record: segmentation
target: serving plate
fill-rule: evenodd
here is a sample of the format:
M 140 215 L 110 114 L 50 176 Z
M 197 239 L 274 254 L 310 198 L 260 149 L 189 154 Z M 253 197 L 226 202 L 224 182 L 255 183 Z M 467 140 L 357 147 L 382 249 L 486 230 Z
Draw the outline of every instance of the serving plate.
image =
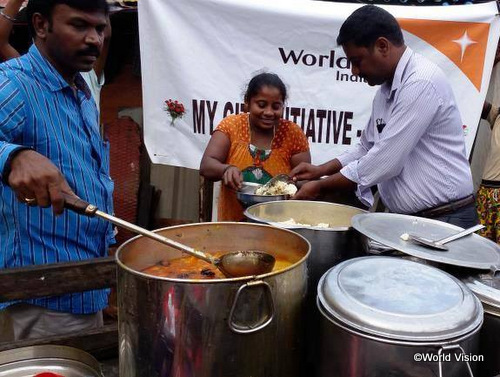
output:
M 273 201 L 285 200 L 290 198 L 290 195 L 285 194 L 279 195 L 258 195 L 254 193 L 256 189 L 263 185 L 259 184 L 250 182 L 243 182 L 240 190 L 236 191 L 237 198 L 244 208 L 247 208 L 255 204 L 268 202 Z

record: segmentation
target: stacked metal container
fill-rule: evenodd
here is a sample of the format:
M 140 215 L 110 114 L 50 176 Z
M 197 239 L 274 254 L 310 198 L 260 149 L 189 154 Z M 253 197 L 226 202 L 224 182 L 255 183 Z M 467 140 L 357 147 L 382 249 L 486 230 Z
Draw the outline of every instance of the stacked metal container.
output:
M 328 377 L 385 377 L 389 376 L 408 377 L 427 377 L 444 376 L 453 377 L 472 376 L 476 366 L 470 358 L 478 355 L 479 332 L 483 319 L 483 310 L 480 302 L 461 281 L 438 269 L 402 259 L 387 257 L 363 257 L 346 261 L 329 270 L 322 278 L 318 286 L 318 308 L 322 314 L 320 340 L 319 376 Z

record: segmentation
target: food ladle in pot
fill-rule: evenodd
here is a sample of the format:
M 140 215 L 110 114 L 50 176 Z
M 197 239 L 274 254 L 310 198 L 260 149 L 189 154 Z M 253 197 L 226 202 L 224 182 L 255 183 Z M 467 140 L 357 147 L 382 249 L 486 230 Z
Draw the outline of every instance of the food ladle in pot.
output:
M 259 275 L 272 271 L 275 263 L 275 258 L 270 254 L 260 251 L 240 251 L 230 252 L 225 254 L 219 258 L 217 258 L 188 246 L 128 222 L 124 220 L 101 211 L 95 206 L 86 202 L 78 197 L 64 194 L 65 202 L 65 208 L 86 216 L 92 217 L 96 216 L 104 219 L 120 227 L 149 238 L 189 254 L 214 265 L 227 277 L 239 277 Z

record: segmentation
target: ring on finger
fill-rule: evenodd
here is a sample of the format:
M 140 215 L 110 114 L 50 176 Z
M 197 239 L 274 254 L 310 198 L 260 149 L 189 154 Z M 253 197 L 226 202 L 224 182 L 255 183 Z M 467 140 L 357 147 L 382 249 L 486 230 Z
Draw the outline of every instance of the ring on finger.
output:
M 32 204 L 36 202 L 36 198 L 24 198 L 24 202 L 27 204 Z

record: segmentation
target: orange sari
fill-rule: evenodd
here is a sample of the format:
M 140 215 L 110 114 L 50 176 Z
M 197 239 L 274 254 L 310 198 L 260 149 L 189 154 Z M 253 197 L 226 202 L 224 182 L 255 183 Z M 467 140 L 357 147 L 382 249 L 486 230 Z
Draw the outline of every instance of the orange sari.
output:
M 244 179 L 264 183 L 273 176 L 283 173 L 287 174 L 292 170 L 291 157 L 296 154 L 309 151 L 309 147 L 307 139 L 299 126 L 290 121 L 281 118 L 271 145 L 271 150 L 266 152 L 250 147 L 250 132 L 247 112 L 241 114 L 228 116 L 221 121 L 214 132 L 222 132 L 230 139 L 231 145 L 226 163 L 237 167 L 244 173 Z M 239 221 L 244 219 L 243 208 L 237 199 L 234 191 L 222 184 L 218 206 L 218 221 Z

